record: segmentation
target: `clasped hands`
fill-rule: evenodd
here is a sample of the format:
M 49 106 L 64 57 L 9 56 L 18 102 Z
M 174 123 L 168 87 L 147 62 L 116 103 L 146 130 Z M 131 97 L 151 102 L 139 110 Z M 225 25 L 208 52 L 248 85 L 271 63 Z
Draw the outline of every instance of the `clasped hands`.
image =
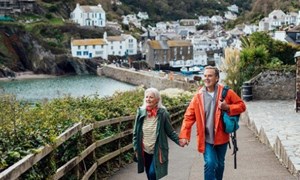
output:
M 179 139 L 179 144 L 181 147 L 185 147 L 184 146 L 189 144 L 189 141 L 186 139 Z

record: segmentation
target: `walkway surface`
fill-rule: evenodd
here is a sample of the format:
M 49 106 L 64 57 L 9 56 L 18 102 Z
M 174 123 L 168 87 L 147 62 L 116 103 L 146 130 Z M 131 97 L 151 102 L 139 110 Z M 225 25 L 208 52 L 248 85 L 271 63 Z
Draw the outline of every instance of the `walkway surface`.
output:
M 299 179 L 299 162 L 300 136 L 300 113 L 295 113 L 293 103 L 293 101 L 252 101 L 246 103 L 248 110 L 243 116 L 237 135 L 239 150 L 237 156 L 237 169 L 234 169 L 233 158 L 231 154 L 232 150 L 228 148 L 226 159 L 226 165 L 224 175 L 224 180 L 292 180 Z M 169 159 L 169 174 L 162 180 L 196 180 L 203 179 L 203 158 L 202 154 L 198 153 L 196 149 L 196 140 L 195 129 L 193 129 L 193 134 L 189 146 L 182 148 L 169 140 L 170 150 Z M 145 173 L 137 174 L 136 164 L 132 163 L 124 167 L 109 179 L 112 180 L 142 180 L 147 179 Z

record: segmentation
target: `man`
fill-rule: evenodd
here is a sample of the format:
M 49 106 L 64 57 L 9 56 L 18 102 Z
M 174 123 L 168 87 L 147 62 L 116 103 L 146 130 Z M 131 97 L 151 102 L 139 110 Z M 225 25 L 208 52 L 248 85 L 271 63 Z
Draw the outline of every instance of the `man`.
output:
M 244 103 L 238 95 L 232 90 L 230 88 L 225 99 L 222 103 L 221 100 L 223 87 L 225 86 L 218 84 L 219 78 L 219 70 L 215 67 L 207 66 L 204 71 L 204 86 L 200 88 L 191 101 L 185 113 L 179 137 L 180 139 L 180 145 L 187 145 L 190 139 L 192 126 L 196 121 L 198 151 L 204 155 L 204 176 L 205 180 L 221 180 L 223 177 L 225 156 L 229 139 L 229 134 L 224 131 L 224 126 L 221 117 L 221 111 L 223 110 L 227 111 L 229 115 L 237 115 L 245 111 L 246 107 Z

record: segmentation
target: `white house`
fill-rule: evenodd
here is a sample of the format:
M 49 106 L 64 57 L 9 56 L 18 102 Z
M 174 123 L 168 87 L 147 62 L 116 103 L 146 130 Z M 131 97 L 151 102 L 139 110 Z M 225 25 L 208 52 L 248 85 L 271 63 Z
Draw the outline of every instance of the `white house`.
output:
M 72 11 L 70 15 L 70 19 L 74 22 L 79 24 L 81 26 L 90 26 L 105 27 L 106 23 L 106 14 L 101 5 L 99 4 L 96 6 L 81 6 L 79 5 L 81 4 L 77 3 L 76 8 Z
M 217 15 L 215 15 L 210 18 L 210 19 L 213 24 L 221 24 L 225 21 L 224 20 L 221 16 Z
M 199 23 L 197 24 L 202 25 L 207 24 L 210 20 L 209 16 L 200 16 L 198 17 Z
M 238 6 L 234 4 L 232 5 L 227 7 L 228 10 L 232 12 L 237 13 L 239 12 Z
M 139 17 L 141 19 L 145 20 L 149 19 L 148 13 L 146 12 L 138 12 L 137 17 Z
M 300 11 L 298 11 L 298 14 L 296 20 L 296 24 L 294 25 L 299 25 L 300 23 Z
M 266 17 L 262 19 L 259 21 L 259 31 L 268 31 L 271 23 L 269 19 L 270 18 L 266 18 Z
M 236 20 L 237 19 L 237 15 L 231 12 L 232 11 L 229 11 L 225 12 L 225 13 L 224 17 L 229 20 Z
M 71 49 L 72 55 L 73 57 L 86 58 L 91 58 L 100 57 L 104 59 L 107 59 L 108 56 L 107 51 L 107 44 L 105 40 L 103 39 L 79 39 L 77 40 L 71 40 Z
M 165 22 L 160 22 L 156 23 L 156 30 L 160 30 L 164 32 L 167 30 L 167 23 Z
M 208 59 L 206 51 L 200 50 L 194 48 L 193 55 L 193 64 L 199 66 L 199 65 L 203 66 L 207 65 L 207 64 Z
M 273 10 L 268 16 L 269 19 L 271 23 L 272 28 L 273 27 L 272 29 L 268 29 L 271 30 L 275 28 L 275 27 L 279 27 L 283 25 L 285 21 L 285 18 L 286 14 L 281 10 Z
M 122 56 L 129 55 L 133 55 L 137 54 L 137 50 L 138 46 L 137 45 L 137 41 L 133 36 L 125 34 L 121 34 L 120 36 L 110 36 L 106 37 L 106 33 L 104 33 L 104 38 L 107 42 L 108 46 L 108 55 Z
M 129 25 L 129 23 L 132 23 L 135 27 L 140 28 L 141 26 L 141 20 L 137 18 L 136 14 L 129 14 L 125 16 L 122 16 L 123 20 L 122 19 L 122 24 Z
M 220 49 L 218 42 L 213 39 L 207 38 L 209 37 L 201 36 L 193 36 L 191 39 L 193 45 L 193 49 L 197 51 L 205 51 L 216 50 Z
M 286 36 L 286 31 L 275 31 L 273 38 L 273 39 L 278 40 L 284 42 L 289 42 L 286 40 L 287 34 Z
M 297 18 L 298 14 L 294 12 L 293 12 L 286 14 L 285 19 L 285 24 L 288 25 L 292 25 L 290 24 L 296 25 L 297 21 Z
M 243 29 L 244 34 L 249 35 L 255 32 L 257 32 L 259 27 L 253 24 L 249 24 L 251 25 L 245 25 L 245 27 Z

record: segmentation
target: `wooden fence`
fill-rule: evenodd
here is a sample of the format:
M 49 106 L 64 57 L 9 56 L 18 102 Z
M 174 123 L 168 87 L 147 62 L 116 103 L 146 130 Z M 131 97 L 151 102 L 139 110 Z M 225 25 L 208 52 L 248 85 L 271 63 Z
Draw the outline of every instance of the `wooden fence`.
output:
M 119 168 L 122 164 L 121 155 L 126 152 L 130 152 L 133 146 L 131 142 L 133 125 L 135 116 L 128 116 L 124 117 L 116 118 L 97 122 L 85 126 L 81 123 L 74 124 L 71 128 L 68 129 L 58 137 L 53 145 L 47 145 L 42 147 L 37 151 L 38 153 L 28 155 L 0 173 L 0 180 L 24 179 L 21 176 L 33 167 L 33 166 L 41 161 L 52 153 L 64 143 L 76 135 L 80 136 L 84 139 L 86 147 L 76 156 L 70 159 L 64 164 L 56 168 L 55 172 L 47 174 L 47 179 L 69 179 L 66 177 L 71 170 L 73 176 L 75 173 L 76 179 L 99 179 L 97 171 L 98 167 L 116 158 L 118 163 Z M 186 104 L 169 109 L 172 124 L 181 123 L 182 118 L 186 108 Z M 99 140 L 95 140 L 97 135 L 97 130 L 101 132 L 100 128 L 105 128 L 113 125 L 116 133 L 108 137 L 103 138 Z M 103 155 L 99 148 L 109 144 L 116 147 L 118 148 Z M 102 155 L 98 157 L 99 151 Z

